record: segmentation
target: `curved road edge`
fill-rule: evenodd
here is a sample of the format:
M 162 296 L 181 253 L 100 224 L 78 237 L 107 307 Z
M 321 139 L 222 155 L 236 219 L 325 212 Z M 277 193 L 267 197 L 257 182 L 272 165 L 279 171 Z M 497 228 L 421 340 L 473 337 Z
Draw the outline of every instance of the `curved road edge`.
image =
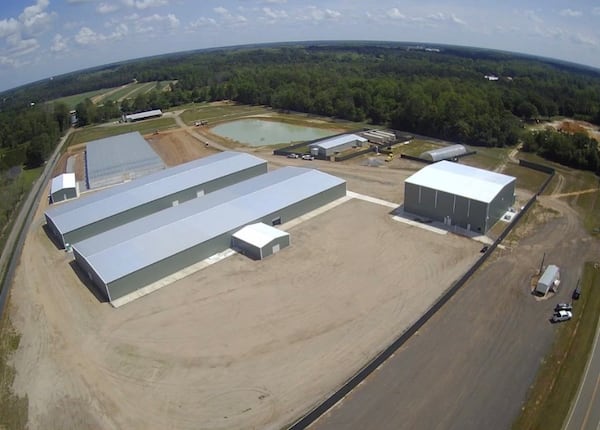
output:
M 569 411 L 567 418 L 563 426 L 563 430 L 595 430 L 600 428 L 600 344 L 599 340 L 600 336 L 600 317 L 597 322 L 595 338 L 578 391 Z
M 36 210 L 39 204 L 42 192 L 45 188 L 48 182 L 50 174 L 54 168 L 64 145 L 73 130 L 71 127 L 60 140 L 51 156 L 48 160 L 41 175 L 35 182 L 18 213 L 13 226 L 0 256 L 0 298 L 0 318 L 2 318 L 14 274 L 15 269 L 20 259 L 21 253 L 26 235 Z

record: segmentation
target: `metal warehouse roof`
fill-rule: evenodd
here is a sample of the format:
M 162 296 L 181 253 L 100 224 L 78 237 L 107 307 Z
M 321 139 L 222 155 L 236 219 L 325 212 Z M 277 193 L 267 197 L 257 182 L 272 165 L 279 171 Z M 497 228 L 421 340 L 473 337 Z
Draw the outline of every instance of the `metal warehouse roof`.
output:
M 61 190 L 69 188 L 76 188 L 76 179 L 74 173 L 65 173 L 53 178 L 51 182 L 51 195 Z
M 428 159 L 434 161 L 438 161 L 455 157 L 466 154 L 467 150 L 465 146 L 458 144 L 452 145 L 427 151 L 421 154 L 419 158 Z
M 155 109 L 157 110 L 153 110 L 132 114 L 126 115 L 126 119 L 129 120 L 133 121 L 146 118 L 162 115 L 162 111 L 159 109 Z
M 309 147 L 318 147 L 324 149 L 331 149 L 343 145 L 347 143 L 356 141 L 363 142 L 367 142 L 366 138 L 359 136 L 355 134 L 345 134 L 343 135 L 337 136 L 327 139 L 319 141 L 309 145 Z
M 139 132 L 132 132 L 88 142 L 86 146 L 86 164 L 88 181 L 90 185 L 96 181 L 100 181 L 104 178 L 137 171 L 158 170 L 163 169 L 165 166 L 162 160 L 144 139 Z
M 286 167 L 255 177 L 181 204 L 97 235 L 78 243 L 73 246 L 78 253 L 82 255 L 105 283 L 109 283 L 211 239 L 253 222 L 276 211 L 337 186 L 346 183 L 342 179 L 311 169 L 295 167 Z
M 559 270 L 558 266 L 554 265 L 549 265 L 547 267 L 542 275 L 538 281 L 538 284 L 549 285 L 553 283 L 555 279 L 557 279 L 559 274 Z
M 246 226 L 233 234 L 233 237 L 245 242 L 261 248 L 278 238 L 289 236 L 289 233 L 280 230 L 276 228 L 263 223 L 254 223 Z
M 447 161 L 441 161 L 425 167 L 409 177 L 405 182 L 457 195 L 474 200 L 488 203 L 491 202 L 503 187 L 516 180 L 514 177 L 461 164 Z
M 134 180 L 49 209 L 45 214 L 51 219 L 62 234 L 70 232 L 90 224 L 129 210 L 141 205 L 216 179 L 242 170 L 261 165 L 266 165 L 266 161 L 252 155 L 238 152 L 226 151 L 153 173 Z

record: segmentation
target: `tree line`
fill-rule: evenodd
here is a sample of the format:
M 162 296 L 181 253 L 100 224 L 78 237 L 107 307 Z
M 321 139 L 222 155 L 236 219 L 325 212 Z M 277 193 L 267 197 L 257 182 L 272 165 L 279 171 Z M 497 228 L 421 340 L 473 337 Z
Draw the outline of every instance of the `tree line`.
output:
M 174 81 L 166 91 L 160 88 L 120 103 L 112 102 L 96 105 L 87 99 L 76 107 L 81 126 L 117 118 L 122 114 L 154 109 L 165 109 L 185 103 L 228 99 L 247 104 L 267 105 L 276 109 L 296 111 L 388 126 L 397 129 L 477 146 L 512 146 L 522 139 L 527 139 L 525 147 L 553 159 L 576 167 L 585 165 L 580 161 L 578 136 L 561 135 L 560 142 L 566 142 L 564 151 L 550 151 L 540 144 L 532 144 L 524 131 L 526 122 L 558 115 L 600 123 L 600 72 L 568 64 L 493 51 L 453 47 L 430 50 L 405 44 L 372 42 L 368 43 L 341 43 L 289 44 L 181 53 L 116 64 L 54 78 L 4 94 L 0 117 L 7 111 L 27 105 L 32 100 L 37 103 L 78 92 L 112 87 L 134 81 Z M 32 135 L 20 132 L 13 141 L 32 142 Z M 56 125 L 49 122 L 47 135 L 50 140 L 55 138 Z M 6 147 L 0 127 L 0 146 Z

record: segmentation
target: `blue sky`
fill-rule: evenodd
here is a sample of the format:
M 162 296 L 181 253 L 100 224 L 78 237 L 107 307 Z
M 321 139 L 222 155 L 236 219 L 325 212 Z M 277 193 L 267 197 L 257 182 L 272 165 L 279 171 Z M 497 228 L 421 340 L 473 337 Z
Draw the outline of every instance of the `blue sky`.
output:
M 103 64 L 151 55 L 195 49 L 264 42 L 316 40 L 370 40 L 407 41 L 452 44 L 499 49 L 557 58 L 600 68 L 600 1 L 516 0 L 494 1 L 478 0 L 325 0 L 311 2 L 296 0 L 3 0 L 0 6 L 0 90 L 60 74 Z

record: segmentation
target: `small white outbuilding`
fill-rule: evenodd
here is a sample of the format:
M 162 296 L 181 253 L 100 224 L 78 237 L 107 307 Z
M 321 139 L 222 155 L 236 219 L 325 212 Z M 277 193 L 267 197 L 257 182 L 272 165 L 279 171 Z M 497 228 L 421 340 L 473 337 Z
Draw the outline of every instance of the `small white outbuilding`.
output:
M 54 203 L 69 199 L 78 197 L 78 187 L 74 173 L 65 173 L 56 177 L 51 180 L 50 199 L 52 203 Z
M 536 286 L 534 293 L 540 296 L 544 296 L 551 290 L 555 291 L 559 284 L 560 280 L 560 272 L 558 266 L 554 265 L 549 265 L 539 279 Z
M 268 256 L 273 254 L 290 245 L 290 238 L 289 233 L 280 230 L 274 227 L 261 223 L 255 223 L 244 227 L 232 235 L 232 248 L 247 256 L 256 260 L 261 260 Z

